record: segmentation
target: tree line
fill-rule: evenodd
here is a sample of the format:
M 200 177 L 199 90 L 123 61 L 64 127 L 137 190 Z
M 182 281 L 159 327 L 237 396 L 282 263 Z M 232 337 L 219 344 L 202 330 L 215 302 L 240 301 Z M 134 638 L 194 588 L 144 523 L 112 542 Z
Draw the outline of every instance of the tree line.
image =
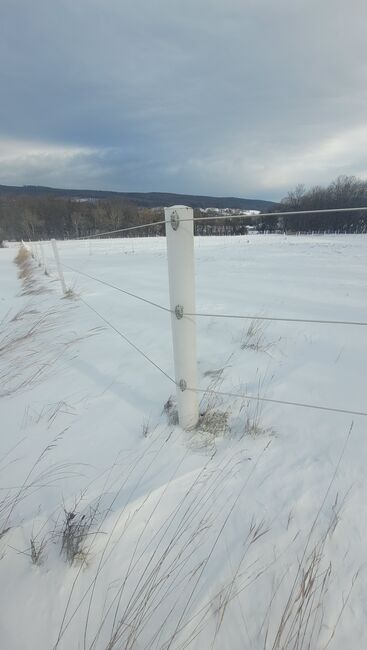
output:
M 101 233 L 157 222 L 164 221 L 164 208 L 152 208 L 140 207 L 121 198 L 109 200 L 103 199 L 79 200 L 54 196 L 15 196 L 0 196 L 0 242 L 6 240 L 28 240 L 68 239 L 95 236 Z M 194 208 L 195 235 L 224 235 L 243 234 L 247 232 L 246 219 L 236 220 L 227 217 L 223 220 L 210 222 L 199 220 L 202 216 L 200 209 Z M 164 234 L 164 223 L 157 226 L 151 226 L 122 233 L 123 236 L 158 236 Z M 119 232 L 108 236 L 122 236 Z
M 333 212 L 324 214 L 286 215 L 287 212 L 296 211 L 319 210 L 326 209 L 330 210 L 351 207 L 355 208 L 367 206 L 367 181 L 359 179 L 354 176 L 340 176 L 326 187 L 315 186 L 307 190 L 304 185 L 299 185 L 292 191 L 275 207 L 274 211 L 286 213 L 278 218 L 262 216 L 258 227 L 262 230 L 286 232 L 332 232 L 363 233 L 367 232 L 367 211 L 345 212 Z
M 140 207 L 123 199 L 118 198 L 110 200 L 81 200 L 71 199 L 54 196 L 36 196 L 6 196 L 0 197 L 0 240 L 40 240 L 53 238 L 64 239 L 86 237 L 106 231 L 119 229 L 163 219 L 163 211 Z
M 6 240 L 38 240 L 54 238 L 58 239 L 86 237 L 106 232 L 164 220 L 163 208 L 153 208 L 141 207 L 122 198 L 85 200 L 65 198 L 59 196 L 3 195 L 0 199 L 0 242 Z M 256 217 L 244 216 L 237 219 L 226 215 L 224 219 L 211 221 L 204 218 L 199 208 L 194 209 L 195 235 L 235 235 L 246 234 L 249 224 L 261 231 L 280 232 L 347 232 L 356 233 L 367 232 L 367 212 L 363 211 L 309 215 L 287 215 L 287 212 L 322 209 L 335 209 L 347 207 L 364 207 L 367 203 L 367 182 L 352 176 L 341 176 L 326 187 L 316 186 L 308 190 L 300 184 L 270 211 L 284 213 L 279 217 L 271 217 L 264 213 Z M 123 236 L 152 236 L 164 234 L 164 224 L 125 232 Z M 206 212 L 206 216 L 217 216 L 216 212 Z

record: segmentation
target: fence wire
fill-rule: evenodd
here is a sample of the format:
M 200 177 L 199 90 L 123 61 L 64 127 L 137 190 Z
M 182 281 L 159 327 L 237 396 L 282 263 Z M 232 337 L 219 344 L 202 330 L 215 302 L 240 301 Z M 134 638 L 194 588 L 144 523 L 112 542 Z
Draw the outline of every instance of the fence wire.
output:
M 104 285 L 116 290 L 120 292 L 143 302 L 167 312 L 171 313 L 172 310 L 159 304 L 155 302 L 140 296 L 134 293 L 95 277 L 88 274 L 78 269 L 69 266 L 62 263 L 63 268 L 79 274 Z
M 206 395 L 207 394 L 212 395 L 225 396 L 234 398 L 238 398 L 261 402 L 265 402 L 277 404 L 324 411 L 357 416 L 363 416 L 367 417 L 367 412 L 357 411 L 321 405 L 317 405 L 310 403 L 276 399 L 274 398 L 261 397 L 257 395 L 250 395 L 243 393 L 238 393 L 219 391 L 210 388 L 204 389 L 197 389 L 188 387 L 186 390 Z
M 185 389 L 203 395 L 214 395 L 255 401 L 323 411 L 327 412 L 357 416 L 367 417 L 367 412 L 347 409 L 317 404 L 264 397 L 242 393 L 220 391 L 209 388 L 204 389 L 189 387 Z M 292 318 L 269 316 L 226 314 L 197 312 L 195 313 L 185 313 L 184 316 L 193 317 L 227 318 L 234 319 L 256 320 L 339 325 L 366 326 L 367 322 L 361 321 L 348 321 Z M 170 375 L 122 332 L 118 329 L 96 309 L 82 298 L 80 299 L 83 303 L 149 363 L 178 388 L 178 385 L 174 378 Z M 173 310 L 159 304 L 120 287 L 65 264 L 61 264 L 65 269 L 81 275 L 150 305 L 172 314 Z M 367 210 L 367 208 L 344 208 L 346 209 L 301 211 L 284 213 L 269 213 L 265 216 L 279 216 L 297 214 L 316 214 L 326 212 L 338 212 Z M 165 221 L 151 223 L 102 233 L 94 236 L 101 237 L 105 235 L 164 224 Z M 227 219 L 227 216 L 220 215 L 212 217 L 203 217 L 202 220 L 219 219 Z M 234 215 L 229 218 L 243 218 L 243 215 Z M 194 219 L 182 219 L 182 221 L 194 221 Z M 91 237 L 82 237 L 81 239 L 88 239 Z
M 342 325 L 357 326 L 367 326 L 367 322 L 362 321 L 358 321 L 311 319 L 254 315 L 245 315 L 201 312 L 183 312 L 183 317 L 201 317 L 220 318 L 264 321 L 305 323 L 316 324 Z M 175 311 L 169 308 L 147 299 L 127 290 L 90 275 L 90 274 L 62 263 L 63 268 L 71 271 L 86 277 L 136 299 L 156 307 L 170 313 L 175 313 Z
M 176 381 L 164 370 L 155 362 L 140 348 L 134 343 L 123 333 L 119 330 L 107 319 L 98 311 L 88 303 L 82 298 L 79 299 L 104 322 L 134 349 L 144 358 L 167 378 L 176 385 Z
M 101 237 L 112 234 L 120 233 L 154 226 L 161 225 L 165 224 L 167 222 L 164 220 L 154 222 L 132 226 L 105 232 L 76 238 L 78 240 L 83 240 L 92 238 Z
M 196 222 L 216 220 L 237 219 L 243 219 L 251 216 L 258 219 L 262 218 L 287 216 L 336 213 L 364 211 L 363 212 L 367 211 L 367 207 L 353 207 L 351 208 L 319 209 L 310 210 L 277 212 L 261 213 L 254 215 L 239 214 L 235 215 L 222 215 L 202 216 L 195 218 L 183 218 L 179 220 L 182 222 Z M 126 232 L 166 224 L 167 220 L 161 220 L 159 221 L 136 225 L 95 234 L 76 238 L 78 240 L 84 240 L 114 234 Z
M 345 321 L 333 320 L 311 319 L 266 316 L 256 315 L 238 315 L 214 313 L 184 313 L 183 316 L 194 317 L 207 317 L 216 318 L 239 319 L 251 320 L 283 322 L 307 323 L 322 324 L 339 325 L 362 326 L 367 326 L 367 322 L 359 321 Z
M 226 392 L 208 388 L 204 389 L 187 387 L 185 390 L 199 394 L 206 395 L 212 395 L 229 397 L 237 399 L 244 399 L 252 401 L 262 402 L 310 409 L 342 414 L 367 417 L 367 412 L 339 408 L 316 404 L 271 398 L 256 396 L 243 393 Z M 177 387 L 179 387 L 178 383 L 140 348 L 134 343 L 123 333 L 119 330 L 97 310 L 82 298 L 80 299 L 83 303 L 135 350 L 146 360 Z

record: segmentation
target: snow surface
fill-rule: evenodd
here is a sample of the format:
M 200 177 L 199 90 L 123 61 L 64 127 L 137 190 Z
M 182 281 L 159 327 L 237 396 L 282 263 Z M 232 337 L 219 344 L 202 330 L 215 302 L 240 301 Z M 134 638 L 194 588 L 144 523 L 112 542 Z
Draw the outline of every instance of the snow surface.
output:
M 1 647 L 7 650 L 101 648 L 167 649 L 358 648 L 367 643 L 366 502 L 367 418 L 225 397 L 203 398 L 202 408 L 214 411 L 214 419 L 190 435 L 169 422 L 163 407 L 176 388 L 87 306 L 93 307 L 167 372 L 173 376 L 169 314 L 64 268 L 66 282 L 78 297 L 63 300 L 49 243 L 43 244 L 49 276 L 36 266 L 37 293 L 24 295 L 14 262 L 15 246 L 0 250 L 0 533 L 0 625 Z M 305 318 L 366 321 L 367 237 L 363 236 L 254 236 L 196 238 L 197 311 Z M 247 335 L 250 321 L 198 318 L 199 386 L 366 412 L 366 327 L 273 322 Z M 164 238 L 59 242 L 62 263 L 166 306 L 169 299 Z M 73 564 L 68 563 L 62 550 L 62 532 L 67 512 L 95 519 Z M 39 566 L 31 562 L 31 541 L 44 547 Z M 215 416 L 227 412 L 227 425 Z

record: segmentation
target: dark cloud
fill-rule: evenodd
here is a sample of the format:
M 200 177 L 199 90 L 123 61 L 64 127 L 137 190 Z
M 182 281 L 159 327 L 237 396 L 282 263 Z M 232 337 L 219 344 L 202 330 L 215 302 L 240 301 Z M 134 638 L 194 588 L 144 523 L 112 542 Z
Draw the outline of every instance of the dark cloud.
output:
M 0 51 L 0 183 L 35 183 L 128 190 L 157 190 L 278 197 L 298 182 L 323 183 L 343 172 L 367 176 L 367 65 L 365 38 L 367 7 L 364 0 L 222 0 L 58 0 L 1 0 Z

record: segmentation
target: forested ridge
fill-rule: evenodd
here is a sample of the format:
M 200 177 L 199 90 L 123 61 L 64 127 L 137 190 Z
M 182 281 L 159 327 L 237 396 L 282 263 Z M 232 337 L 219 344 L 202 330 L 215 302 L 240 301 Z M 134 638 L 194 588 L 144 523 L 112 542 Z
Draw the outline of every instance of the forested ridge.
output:
M 14 193 L 0 191 L 0 241 L 9 240 L 35 240 L 55 238 L 74 238 L 95 236 L 101 233 L 164 220 L 163 208 L 142 206 L 119 195 L 114 195 L 107 198 L 66 197 L 58 194 Z M 321 214 L 287 215 L 287 212 L 344 208 L 349 207 L 367 207 L 367 181 L 351 176 L 341 176 L 326 187 L 315 186 L 307 190 L 303 185 L 299 185 L 277 204 L 268 204 L 259 216 L 252 215 L 234 216 L 228 208 L 215 207 L 220 210 L 226 210 L 223 219 L 211 221 L 202 217 L 218 216 L 218 211 L 211 213 L 212 206 L 201 206 L 206 208 L 205 215 L 194 205 L 195 229 L 196 234 L 208 235 L 215 234 L 245 234 L 249 225 L 255 226 L 259 231 L 284 232 L 367 232 L 367 211 L 363 211 Z M 138 233 L 142 235 L 164 234 L 164 225 L 140 229 Z M 283 212 L 281 216 L 266 216 L 270 212 Z M 126 236 L 136 234 L 132 231 L 125 233 Z M 166 195 L 175 198 L 182 195 Z

